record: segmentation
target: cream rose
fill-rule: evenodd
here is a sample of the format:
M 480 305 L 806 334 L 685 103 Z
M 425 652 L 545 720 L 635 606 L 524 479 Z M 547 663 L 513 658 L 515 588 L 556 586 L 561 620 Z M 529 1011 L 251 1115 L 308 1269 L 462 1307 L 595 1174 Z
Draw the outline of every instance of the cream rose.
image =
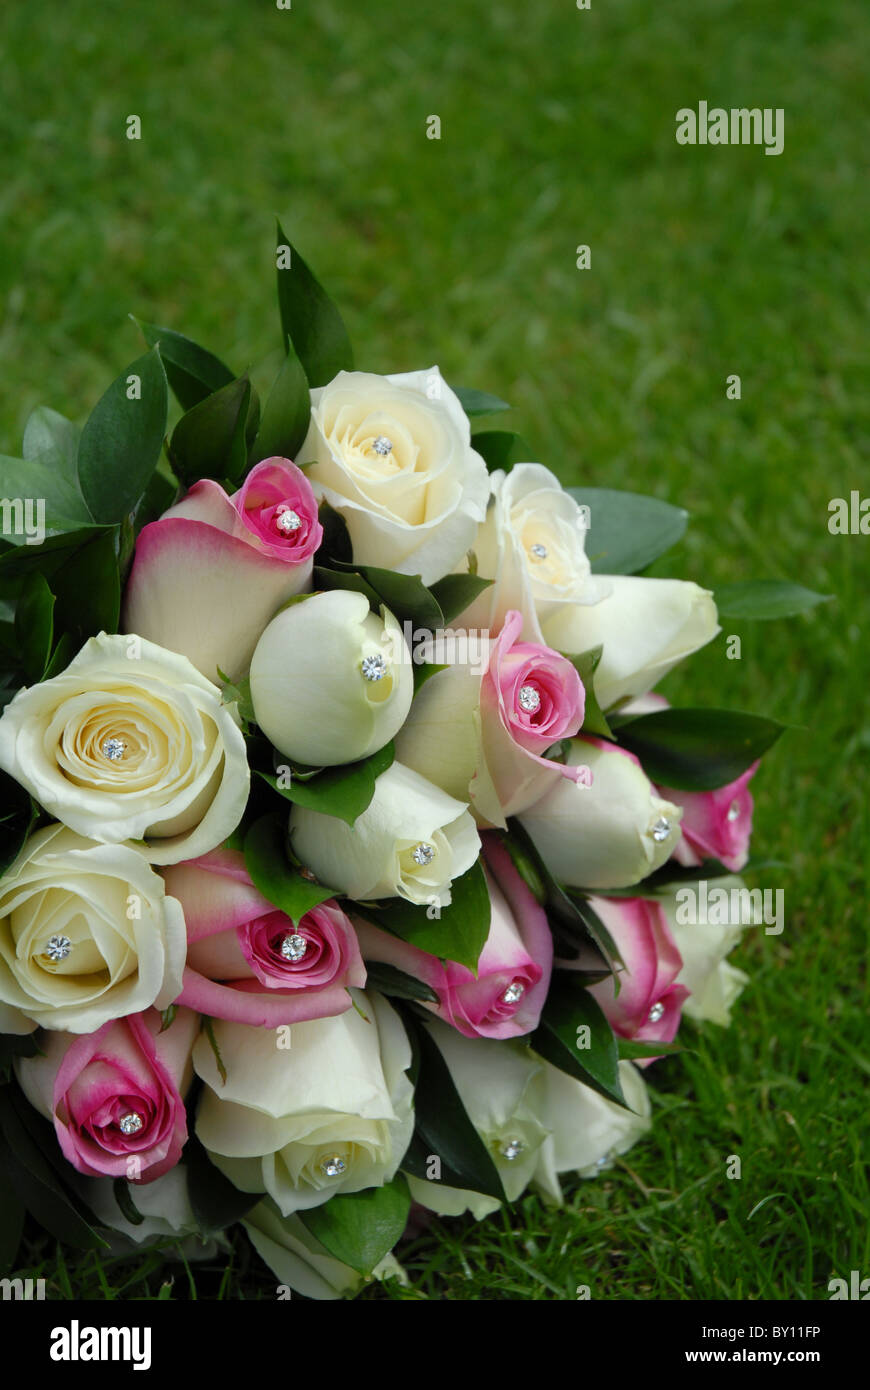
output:
M 610 592 L 609 582 L 593 575 L 585 549 L 586 515 L 549 470 L 537 463 L 519 463 L 507 473 L 498 470 L 490 476 L 494 499 L 473 543 L 478 575 L 495 581 L 456 621 L 461 626 L 500 631 L 508 612 L 516 609 L 523 617 L 522 637 L 526 641 L 543 642 L 543 622 L 566 606 L 595 605 Z
M 298 1216 L 281 1217 L 273 1203 L 268 1198 L 255 1207 L 242 1222 L 253 1245 L 262 1259 L 282 1283 L 307 1298 L 319 1300 L 335 1300 L 355 1293 L 366 1281 L 363 1276 L 330 1255 L 309 1231 Z M 395 1277 L 404 1285 L 410 1280 L 391 1252 L 374 1267 L 371 1277 L 380 1281 Z
M 372 802 L 351 826 L 332 816 L 294 805 L 290 817 L 290 838 L 292 850 L 320 881 L 361 902 L 399 895 L 416 904 L 451 904 L 450 882 L 470 869 L 480 853 L 480 840 L 474 821 L 463 802 L 453 798 L 412 770 L 395 761 L 376 781 Z
M 49 813 L 89 838 L 109 844 L 145 839 L 148 860 L 165 865 L 205 854 L 222 842 L 238 824 L 247 800 L 250 778 L 244 741 L 233 706 L 222 705 L 220 691 L 185 658 L 138 637 L 102 634 L 89 640 L 65 670 L 56 677 L 18 692 L 0 719 L 0 767 L 18 780 Z
M 539 1118 L 549 1134 L 540 1147 L 534 1182 L 552 1201 L 560 1202 L 562 1197 L 559 1173 L 577 1171 L 582 1177 L 593 1177 L 612 1164 L 613 1157 L 626 1152 L 651 1126 L 651 1104 L 646 1086 L 637 1068 L 631 1062 L 619 1062 L 620 1083 L 629 1109 L 622 1107 L 548 1063 L 544 1064 L 544 1096 Z
M 133 846 L 94 844 L 64 826 L 53 825 L 34 833 L 0 883 L 0 1031 L 29 1032 L 30 1021 L 49 1029 L 89 1034 L 108 1022 L 154 1006 L 166 1008 L 181 991 L 186 945 L 186 928 L 180 903 L 165 894 L 163 881 Z
M 327 386 L 311 391 L 311 421 L 307 437 L 298 457 L 315 492 L 345 517 L 356 561 L 420 576 L 427 585 L 450 573 L 472 545 L 478 524 L 484 520 L 490 487 L 486 464 L 470 446 L 470 425 L 457 398 L 435 368 L 385 377 L 363 372 L 340 372 Z
M 208 1038 L 201 1036 L 194 1049 L 194 1066 L 206 1084 L 196 1122 L 196 1132 L 216 1164 L 242 1192 L 268 1192 L 283 1215 L 322 1204 L 337 1192 L 353 1192 L 387 1183 L 394 1176 L 410 1142 L 414 1124 L 413 1087 L 405 1072 L 411 1062 L 410 1044 L 398 1015 L 382 996 L 352 992 L 358 1007 L 339 1016 L 292 1025 L 289 1051 L 278 1048 L 274 1031 L 217 1020 L 212 1026 L 226 1072 L 223 1083 Z
M 689 990 L 689 997 L 683 1002 L 683 1012 L 697 1022 L 711 1021 L 723 1026 L 729 1025 L 731 1007 L 749 980 L 749 976 L 728 961 L 727 956 L 740 939 L 745 928 L 741 922 L 686 922 L 675 893 L 662 899 L 662 906 L 683 961 L 677 981 Z M 715 886 L 730 892 L 734 889 L 745 890 L 745 882 L 735 875 L 716 879 Z

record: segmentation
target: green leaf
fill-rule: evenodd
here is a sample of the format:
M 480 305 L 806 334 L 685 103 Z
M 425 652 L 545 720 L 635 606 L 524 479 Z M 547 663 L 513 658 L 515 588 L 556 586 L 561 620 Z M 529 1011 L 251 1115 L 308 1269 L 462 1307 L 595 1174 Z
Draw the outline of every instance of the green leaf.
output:
M 670 788 L 694 791 L 712 790 L 735 781 L 776 742 L 786 727 L 775 720 L 747 713 L 718 709 L 670 708 L 620 721 L 612 720 L 619 743 L 640 758 L 646 774 L 654 783 Z
M 48 578 L 67 560 L 72 553 L 90 540 L 103 534 L 106 527 L 69 522 L 67 531 L 50 534 L 50 526 L 46 526 L 47 536 L 41 545 L 17 544 L 8 547 L 0 553 L 0 581 L 8 588 L 8 584 L 38 570 Z
M 65 474 L 62 468 L 45 456 L 37 460 L 12 458 L 0 455 L 0 496 L 6 504 L 0 512 L 0 538 L 39 564 L 46 543 L 36 544 L 42 522 L 46 536 L 74 531 L 94 523 L 76 481 Z
M 402 1164 L 403 1169 L 426 1180 L 429 1155 L 437 1157 L 441 1163 L 441 1182 L 445 1185 L 483 1193 L 503 1202 L 507 1201 L 500 1177 L 492 1156 L 469 1118 L 441 1052 L 428 1029 L 411 1018 L 407 1009 L 402 1014 L 416 1044 L 419 1066 L 415 1095 L 415 1136 Z
M 212 393 L 234 381 L 234 373 L 217 357 L 188 338 L 170 329 L 134 319 L 149 346 L 159 348 L 169 384 L 184 411 L 188 411 Z
M 326 768 L 312 777 L 299 781 L 290 768 L 289 785 L 279 786 L 278 779 L 274 774 L 259 771 L 259 776 L 289 801 L 327 815 L 338 817 L 351 826 L 366 809 L 374 796 L 376 778 L 391 765 L 394 759 L 394 746 L 391 742 L 364 760 L 338 767 Z
M 32 411 L 25 425 L 22 449 L 24 458 L 45 462 L 61 473 L 78 493 L 78 445 L 81 432 L 79 427 L 49 407 L 39 406 Z
M 28 682 L 33 683 L 41 680 L 49 660 L 53 638 L 53 614 L 55 599 L 43 575 L 36 571 L 25 580 L 17 605 L 15 617 L 15 634 L 19 649 L 22 668 Z
M 107 1244 L 82 1214 L 83 1206 L 64 1185 L 46 1157 L 50 1146 L 57 1151 L 56 1157 L 65 1164 L 52 1129 L 34 1112 L 25 1119 L 24 1109 L 32 1110 L 12 1086 L 0 1088 L 0 1165 L 18 1198 L 44 1228 L 58 1239 L 82 1249 L 106 1248 Z M 34 1130 L 41 1135 L 37 1141 Z
M 509 404 L 494 395 L 471 388 L 453 386 L 451 389 L 458 398 L 466 415 L 471 416 L 491 414 L 511 409 Z
M 594 998 L 585 988 L 579 987 L 563 974 L 554 977 L 541 1017 L 540 1025 L 531 1038 L 532 1049 L 553 1065 L 610 1099 L 628 1108 L 622 1090 L 618 1067 L 618 1051 L 615 1037 L 605 1016 Z
M 567 491 L 579 503 L 590 507 L 590 524 L 586 540 L 586 550 L 593 572 L 609 574 L 632 574 L 642 570 L 679 540 L 686 530 L 689 515 L 685 510 L 655 498 L 624 491 L 584 487 L 568 487 Z
M 254 462 L 275 456 L 294 460 L 306 437 L 310 416 L 310 393 L 305 373 L 292 344 L 288 342 L 288 352 L 264 406 L 262 418 L 253 451 Z
M 319 503 L 318 518 L 323 529 L 323 538 L 315 556 L 315 565 L 327 568 L 336 561 L 347 563 L 352 562 L 352 547 L 346 522 L 343 516 L 331 507 L 329 503 L 324 500 Z
M 279 307 L 285 341 L 289 338 L 301 363 L 311 387 L 319 387 L 328 383 L 342 370 L 350 371 L 353 367 L 353 355 L 347 331 L 337 307 L 328 296 L 299 253 L 289 242 L 279 222 L 277 226 L 278 262 L 282 259 L 281 248 L 289 249 L 290 265 L 283 268 L 279 265 L 277 271 Z
M 345 564 L 337 560 L 334 565 L 339 572 L 347 571 L 359 575 L 375 594 L 378 600 L 402 623 L 408 622 L 416 627 L 432 633 L 444 627 L 444 617 L 439 604 L 432 591 L 423 584 L 419 575 L 404 575 L 391 570 L 369 565 Z
M 37 814 L 30 796 L 23 787 L 4 771 L 0 771 L 0 874 L 5 873 L 18 855 L 32 829 Z
M 192 1132 L 185 1146 L 184 1158 L 188 1171 L 188 1191 L 194 1215 L 198 1225 L 203 1232 L 217 1231 L 241 1219 L 261 1199 L 261 1194 L 241 1192 L 211 1162 L 198 1138 Z
M 400 1173 L 390 1182 L 379 1188 L 371 1188 L 352 1193 L 338 1193 L 325 1204 L 297 1212 L 303 1224 L 329 1254 L 362 1275 L 369 1275 L 382 1259 L 392 1250 L 405 1229 L 411 1202 L 407 1181 Z
M 122 1215 L 130 1224 L 137 1225 L 142 1224 L 144 1217 L 135 1206 L 129 1185 L 125 1179 L 118 1177 L 113 1180 L 113 1193 L 117 1205 Z
M 0 1199 L 0 1276 L 17 1269 L 17 1255 L 23 1230 L 25 1215 L 25 1209 L 9 1185 L 5 1184 Z
M 203 478 L 237 480 L 244 471 L 247 461 L 247 425 L 252 403 L 251 383 L 246 375 L 221 388 L 191 408 L 177 423 L 169 442 L 169 456 L 175 472 L 185 484 L 189 485 Z
M 285 816 L 269 814 L 254 822 L 246 834 L 244 846 L 245 863 L 252 880 L 262 894 L 297 925 L 303 916 L 319 904 L 335 896 L 335 890 L 327 888 L 305 878 L 291 865 L 285 850 L 287 821 Z
M 594 674 L 600 662 L 603 649 L 603 644 L 598 646 L 578 655 L 563 654 L 574 666 L 583 682 L 585 693 L 585 709 L 582 729 L 584 733 L 607 737 L 613 737 L 606 718 L 601 709 L 594 687 Z
M 53 574 L 51 586 L 56 598 L 54 613 L 55 631 L 68 633 L 77 648 L 88 638 L 100 632 L 115 633 L 118 629 L 120 606 L 120 583 L 117 552 L 118 528 L 113 526 L 82 546 Z
M 153 348 L 126 368 L 102 396 L 84 425 L 78 449 L 78 474 L 81 491 L 93 518 L 100 523 L 108 524 L 121 521 L 133 509 L 145 490 L 160 458 L 167 421 L 168 397 L 166 375 L 157 349 Z
M 531 448 L 519 433 L 495 430 L 472 434 L 471 445 L 483 458 L 489 471 L 503 470 L 508 471 L 514 463 L 530 461 L 534 458 Z
M 218 666 L 217 673 L 221 681 L 222 704 L 237 704 L 239 716 L 245 724 L 256 723 L 256 717 L 252 701 L 249 676 L 241 678 L 238 683 L 231 682 L 224 672 Z
M 214 1031 L 212 1017 L 202 1016 L 202 1030 L 205 1035 L 213 1054 L 221 1081 L 225 1086 L 227 1079 L 227 1073 Z
M 493 581 L 473 574 L 448 574 L 430 587 L 430 591 L 438 604 L 441 611 L 443 624 L 448 624 L 474 602 L 484 590 L 492 585 Z
M 438 1003 L 440 997 L 430 986 L 390 964 L 372 961 L 366 963 L 367 978 L 365 987 L 395 998 Z
M 438 904 L 416 905 L 399 898 L 379 902 L 375 905 L 358 904 L 358 911 L 375 925 L 440 958 L 457 962 L 476 972 L 480 954 L 489 934 L 491 919 L 491 904 L 483 870 L 479 861 L 469 870 L 451 883 L 451 905 L 440 908 L 440 915 L 429 918 L 429 912 L 439 912 Z
M 683 1046 L 675 1042 L 660 1042 L 632 1040 L 619 1037 L 617 1041 L 619 1060 L 634 1060 L 655 1057 L 675 1055 L 687 1050 Z
M 714 594 L 720 617 L 751 620 L 768 620 L 791 616 L 807 611 L 819 604 L 832 601 L 834 595 L 824 595 L 811 591 L 796 583 L 774 580 L 756 580 L 730 584 L 718 588 Z

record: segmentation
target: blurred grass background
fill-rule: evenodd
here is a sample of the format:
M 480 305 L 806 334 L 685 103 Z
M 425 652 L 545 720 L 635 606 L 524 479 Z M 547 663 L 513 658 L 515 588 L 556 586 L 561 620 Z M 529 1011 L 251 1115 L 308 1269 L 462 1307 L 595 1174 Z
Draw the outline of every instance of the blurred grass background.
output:
M 724 635 L 663 685 L 672 698 L 772 714 L 792 725 L 757 777 L 755 853 L 784 862 L 761 883 L 786 889 L 787 928 L 779 938 L 750 930 L 736 959 L 753 977 L 727 1034 L 710 1026 L 691 1055 L 652 1068 L 657 1123 L 652 1136 L 603 1179 L 577 1184 L 563 1213 L 549 1214 L 535 1198 L 480 1226 L 450 1222 L 406 1248 L 411 1289 L 372 1288 L 363 1297 L 573 1299 L 580 1283 L 596 1298 L 828 1298 L 828 1279 L 870 1269 L 867 1223 L 867 812 L 870 537 L 828 534 L 828 499 L 869 490 L 867 89 L 870 13 L 856 0 L 674 0 L 666 5 L 618 0 L 578 12 L 572 0 L 497 0 L 488 7 L 457 0 L 412 9 L 396 0 L 295 0 L 287 12 L 264 0 L 133 0 L 110 7 L 74 0 L 50 8 L 6 0 L 0 18 L 4 99 L 0 108 L 0 452 L 17 454 L 26 414 L 44 402 L 81 421 L 110 380 L 142 349 L 128 312 L 187 333 L 266 386 L 277 368 L 280 343 L 274 284 L 274 214 L 342 307 L 361 368 L 391 372 L 438 364 L 449 380 L 494 391 L 515 406 L 509 421 L 565 482 L 631 488 L 686 505 L 694 515 L 688 538 L 653 570 L 714 585 L 750 577 L 791 577 L 837 600 L 790 623 L 724 625 Z M 60 1297 L 274 1297 L 274 1282 L 240 1236 L 232 1257 L 175 1279 L 159 1255 L 117 1266 L 34 1245 L 30 1255 Z M 674 113 L 703 99 L 712 105 L 785 108 L 785 148 L 677 146 Z M 726 660 L 725 635 L 742 636 L 742 659 Z M 742 376 L 742 400 L 725 399 L 727 374 Z M 725 1179 L 725 1158 L 742 1156 L 742 1180 Z M 591 270 L 575 268 L 578 244 L 591 245 Z M 425 138 L 430 114 L 442 118 L 441 141 Z M 142 140 L 125 138 L 129 114 L 141 118 Z

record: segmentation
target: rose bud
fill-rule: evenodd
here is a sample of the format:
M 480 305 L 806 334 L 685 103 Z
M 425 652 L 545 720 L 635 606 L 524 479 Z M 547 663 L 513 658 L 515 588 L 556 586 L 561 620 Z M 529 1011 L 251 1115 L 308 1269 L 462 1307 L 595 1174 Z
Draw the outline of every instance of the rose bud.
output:
M 250 784 L 246 747 L 234 705 L 223 705 L 219 691 L 184 657 L 138 637 L 102 633 L 88 640 L 62 673 L 19 691 L 0 717 L 0 767 L 20 782 L 49 813 L 84 836 L 110 844 L 145 839 L 148 861 L 164 865 L 209 852 L 232 833 L 244 812 Z
M 522 636 L 528 641 L 543 642 L 542 624 L 550 617 L 576 605 L 596 604 L 610 592 L 610 583 L 593 574 L 585 551 L 586 515 L 553 474 L 539 463 L 516 463 L 508 473 L 498 470 L 489 475 L 494 499 L 472 545 L 479 575 L 494 581 L 456 620 L 457 626 L 500 632 L 510 610 L 518 610 L 522 618 Z
M 17 1077 L 28 1099 L 40 1113 L 53 1122 L 63 1154 L 78 1171 L 89 1176 L 123 1177 L 135 1182 L 151 1182 L 177 1164 L 187 1137 L 184 1096 L 192 1078 L 191 1051 L 200 1024 L 197 1014 L 182 1008 L 162 1033 L 160 1014 L 154 1009 L 103 1025 L 94 1033 L 78 1036 L 55 1032 L 41 1037 L 42 1056 L 15 1060 Z
M 540 644 L 518 641 L 523 616 L 513 609 L 507 615 L 501 632 L 484 653 L 473 653 L 465 641 L 460 660 L 453 660 L 461 633 L 437 640 L 431 647 L 431 658 L 434 663 L 451 662 L 425 682 L 415 698 L 409 716 L 397 738 L 397 753 L 401 760 L 457 798 L 470 799 L 479 822 L 504 827 L 507 818 L 531 807 L 561 776 L 577 780 L 580 770 L 545 758 L 546 751 L 561 740 L 577 733 L 584 719 L 585 695 L 581 679 L 570 661 Z M 481 675 L 476 656 L 481 655 L 485 668 Z
M 491 1155 L 509 1201 L 517 1201 L 533 1176 L 547 1132 L 541 1122 L 543 1062 L 528 1049 L 516 1044 L 475 1039 L 473 1043 L 440 1023 L 426 1025 L 444 1060 L 468 1116 Z M 423 1206 L 442 1215 L 456 1216 L 469 1209 L 478 1220 L 500 1206 L 497 1199 L 485 1194 L 444 1184 L 438 1180 L 406 1175 L 413 1197 Z
M 364 959 L 388 963 L 428 984 L 437 993 L 439 1003 L 427 1002 L 423 1005 L 467 1037 L 508 1038 L 529 1033 L 537 1026 L 549 986 L 553 948 L 546 914 L 514 867 L 509 855 L 494 835 L 484 836 L 484 852 L 488 870 L 486 876 L 491 905 L 490 931 L 475 972 L 457 962 L 443 961 L 362 920 L 357 920 L 357 932 Z
M 330 1255 L 296 1214 L 282 1217 L 270 1200 L 266 1199 L 254 1207 L 241 1222 L 260 1257 L 280 1282 L 304 1297 L 323 1301 L 341 1299 L 354 1294 L 365 1284 L 364 1276 Z M 403 1285 L 408 1285 L 409 1279 L 393 1254 L 389 1253 L 380 1260 L 371 1272 L 371 1277 L 379 1281 L 395 1278 Z
M 626 1109 L 548 1063 L 544 1064 L 543 1088 L 544 1098 L 538 1116 L 548 1134 L 540 1149 L 534 1181 L 545 1196 L 558 1203 L 563 1200 L 558 1174 L 575 1171 L 582 1177 L 594 1177 L 611 1166 L 613 1158 L 628 1151 L 651 1126 L 651 1104 L 646 1086 L 638 1070 L 628 1060 L 618 1063 L 623 1094 L 630 1108 Z
M 316 499 L 303 472 L 286 459 L 271 458 L 254 465 L 241 489 L 229 496 L 217 482 L 207 479 L 196 482 L 183 499 L 156 521 L 145 526 L 139 535 L 124 597 L 123 628 L 187 657 L 206 678 L 217 682 L 219 669 L 234 681 L 245 674 L 259 635 L 282 603 L 309 587 L 314 554 L 322 538 Z
M 562 779 L 520 818 L 551 873 L 558 881 L 574 887 L 610 889 L 630 886 L 646 877 L 669 858 L 679 837 L 681 809 L 658 796 L 636 757 L 627 750 L 606 741 L 585 737 L 572 741 L 567 762 L 590 768 L 591 786 Z
M 544 621 L 544 640 L 558 651 L 579 654 L 603 644 L 602 656 L 595 673 L 595 690 L 601 707 L 606 710 L 624 698 L 647 692 L 676 664 L 712 640 L 720 630 L 713 594 L 692 583 L 678 580 L 619 575 L 597 577 L 611 588 L 609 594 L 593 606 L 565 606 Z
M 351 827 L 337 818 L 295 804 L 291 810 L 289 826 L 291 848 L 305 866 L 312 870 L 319 881 L 361 902 L 400 895 L 412 903 L 450 905 L 450 884 L 475 864 L 481 847 L 475 824 L 464 803 L 449 796 L 401 763 L 394 762 L 376 781 L 372 801 Z
M 479 521 L 484 520 L 490 488 L 485 462 L 471 447 L 470 425 L 457 397 L 435 367 L 428 370 L 383 376 L 362 372 L 340 372 L 330 383 L 311 392 L 311 423 L 300 454 L 315 492 L 343 516 L 349 531 L 355 561 L 420 576 L 428 586 L 450 572 L 473 544 Z
M 391 741 L 406 717 L 413 697 L 413 667 L 397 620 L 383 607 L 380 618 L 371 612 L 366 596 L 346 590 L 335 590 L 310 596 L 278 614 L 263 633 L 254 652 L 250 674 L 251 696 L 258 724 L 280 753 L 292 760 L 314 766 L 338 765 L 363 759 Z
M 731 1007 L 749 981 L 749 977 L 725 958 L 741 938 L 745 924 L 738 922 L 686 922 L 682 917 L 675 893 L 662 899 L 662 905 L 683 962 L 677 981 L 690 991 L 682 1009 L 687 1016 L 698 1022 L 712 1021 L 722 1026 L 729 1025 Z M 745 884 L 739 877 L 716 879 L 716 886 L 730 892 L 737 888 L 745 891 Z
M 333 1194 L 380 1186 L 393 1179 L 410 1141 L 414 1126 L 413 1087 L 405 1071 L 411 1064 L 410 1044 L 398 1015 L 382 996 L 354 992 L 356 1007 L 339 1016 L 292 1025 L 289 1051 L 279 1048 L 271 1031 L 223 1021 L 213 1024 L 216 1043 L 226 1072 L 225 1082 L 219 1073 L 216 1058 L 207 1038 L 201 1035 L 194 1050 L 194 1064 L 205 1085 L 196 1120 L 196 1132 L 214 1162 L 242 1192 L 268 1192 L 283 1215 L 324 1204 Z
M 678 863 L 688 866 L 699 866 L 705 858 L 716 858 L 734 873 L 741 870 L 747 862 L 752 825 L 753 801 L 748 785 L 760 764 L 756 761 L 742 776 L 725 786 L 710 791 L 694 793 L 660 787 L 659 794 L 682 808 L 682 836 L 673 854 Z
M 198 859 L 163 870 L 167 889 L 183 906 L 188 940 L 187 962 L 179 1002 L 210 1016 L 258 1026 L 271 1027 L 340 1013 L 351 1006 L 347 986 L 363 986 L 366 976 L 354 930 L 346 914 L 333 902 L 323 903 L 304 915 L 297 926 L 253 886 L 240 852 L 223 849 Z
M 682 1005 L 689 991 L 676 981 L 683 964 L 662 906 L 657 902 L 639 898 L 625 899 L 592 897 L 590 904 L 610 934 L 625 966 L 619 973 L 619 992 L 612 976 L 591 987 L 590 992 L 597 1000 L 615 1032 L 621 1036 L 639 1041 L 672 1042 L 679 1027 Z M 646 1066 L 653 1058 L 648 1058 L 638 1064 Z
M 26 1033 L 36 1023 L 48 1029 L 90 1034 L 107 1022 L 151 1007 L 166 1008 L 180 992 L 185 953 L 184 919 L 180 905 L 166 893 L 164 883 L 139 851 L 129 845 L 103 845 L 84 839 L 66 827 L 54 824 L 32 834 L 0 882 L 0 1031 Z

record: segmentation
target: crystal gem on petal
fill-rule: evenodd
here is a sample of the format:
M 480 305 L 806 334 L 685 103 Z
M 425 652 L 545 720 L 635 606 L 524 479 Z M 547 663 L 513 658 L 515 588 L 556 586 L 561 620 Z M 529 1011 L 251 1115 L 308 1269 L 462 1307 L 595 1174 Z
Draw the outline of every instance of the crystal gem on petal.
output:
M 532 685 L 527 684 L 521 687 L 518 694 L 518 703 L 522 710 L 528 713 L 534 713 L 540 708 L 541 702 L 541 698 L 537 689 Z
M 122 1116 L 119 1122 L 119 1127 L 124 1135 L 130 1136 L 142 1129 L 144 1123 L 142 1117 L 136 1111 L 131 1111 Z
M 280 945 L 280 953 L 285 960 L 296 963 L 305 957 L 308 949 L 308 942 L 303 936 L 297 933 L 284 935 Z
M 502 1001 L 506 1003 L 511 1004 L 518 1002 L 522 997 L 525 991 L 525 986 L 520 980 L 514 980 L 505 990 L 502 995 Z
M 278 513 L 275 520 L 275 524 L 278 530 L 287 535 L 291 534 L 301 528 L 302 524 L 302 519 L 294 509 L 288 507 Z
M 380 681 L 387 673 L 387 664 L 385 658 L 380 654 L 372 654 L 363 658 L 360 667 L 362 675 L 367 681 L 374 682 Z
M 524 1150 L 525 1146 L 521 1140 L 517 1138 L 509 1138 L 502 1146 L 500 1150 L 501 1155 L 508 1161 L 514 1161 L 519 1155 Z
M 415 863 L 421 866 L 426 866 L 430 864 L 435 856 L 435 851 L 433 846 L 425 842 L 422 842 L 415 846 L 411 853 L 411 856 Z
M 375 452 L 381 456 L 384 457 L 391 453 L 393 446 L 392 441 L 387 437 L 383 435 L 379 435 L 373 442 L 372 446 Z
M 740 804 L 738 800 L 734 800 L 730 805 L 727 814 L 727 819 L 730 823 L 736 821 L 740 815 Z
M 546 546 L 540 543 L 535 543 L 530 548 L 530 555 L 536 560 L 542 560 L 546 558 L 548 553 Z
M 72 948 L 72 944 L 69 938 L 64 935 L 52 935 L 48 941 L 44 953 L 47 957 L 53 961 L 58 961 L 66 959 L 70 955 Z
M 111 761 L 117 761 L 123 758 L 127 749 L 127 744 L 122 738 L 116 737 L 112 737 L 102 742 L 101 751 L 104 757 Z
M 670 821 L 664 817 L 660 817 L 653 826 L 651 831 L 652 837 L 658 844 L 667 839 L 671 829 Z
M 648 1021 L 653 1024 L 657 1023 L 663 1016 L 665 1012 L 665 1006 L 663 1002 L 657 1001 L 650 1008 L 648 1016 Z
M 335 1177 L 339 1176 L 345 1172 L 347 1166 L 343 1158 L 340 1155 L 334 1154 L 323 1158 L 320 1163 L 320 1171 L 327 1177 Z

